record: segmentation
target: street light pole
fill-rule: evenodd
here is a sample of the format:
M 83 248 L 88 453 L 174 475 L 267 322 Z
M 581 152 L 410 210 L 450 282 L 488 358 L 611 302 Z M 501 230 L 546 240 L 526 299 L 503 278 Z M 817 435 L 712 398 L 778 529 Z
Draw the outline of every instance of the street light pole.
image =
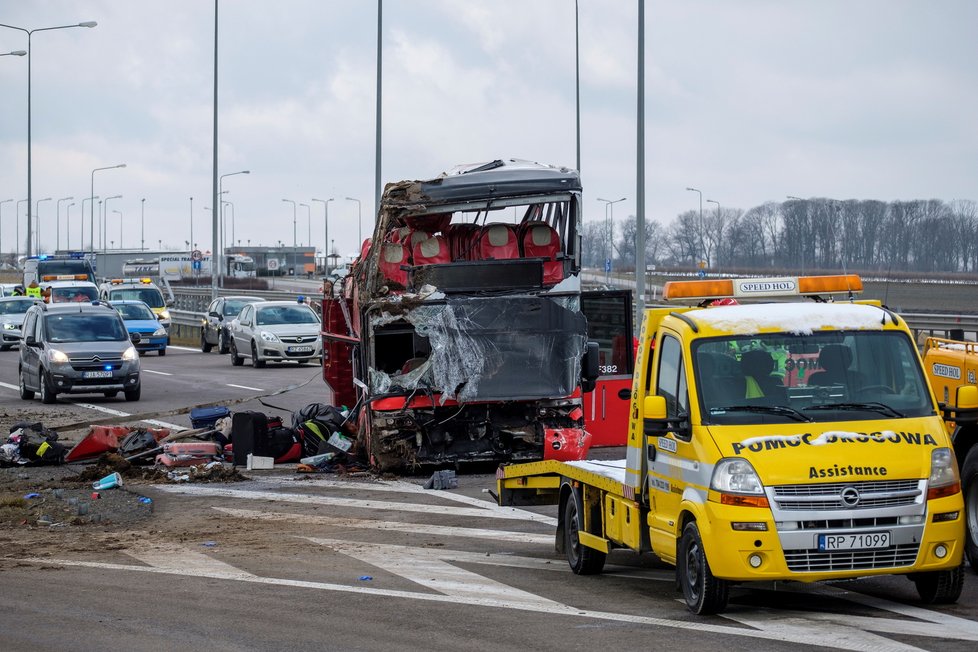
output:
M 719 202 L 711 199 L 707 199 L 706 202 L 716 204 L 717 208 L 717 223 L 716 228 L 719 229 L 721 228 L 720 222 L 721 212 L 721 207 Z M 713 265 L 717 272 L 719 271 L 720 265 L 720 248 L 718 243 L 718 247 L 716 252 L 714 252 L 714 258 Z
M 626 200 L 625 196 L 619 199 L 611 200 L 597 198 L 597 201 L 604 202 L 606 206 L 606 223 L 608 227 L 608 255 L 606 263 L 606 278 L 610 280 L 611 266 L 611 262 L 613 258 L 613 204 Z
M 80 233 L 79 248 L 80 252 L 84 250 L 84 202 L 89 200 L 93 206 L 94 204 L 94 199 L 100 199 L 100 196 L 94 196 L 87 198 L 83 198 L 81 206 Z M 92 252 L 94 250 L 94 240 L 90 244 Z
M 70 252 L 70 208 L 75 205 L 76 205 L 74 201 L 66 206 L 66 245 L 65 249 Z
M 114 210 L 112 211 L 120 216 L 120 249 L 124 248 L 123 247 L 123 223 L 124 219 L 123 216 L 123 212 L 118 210 Z
M 91 175 L 90 202 L 90 250 L 93 254 L 95 250 L 94 247 L 94 200 L 96 196 L 94 194 L 94 180 L 95 172 L 99 171 L 126 167 L 125 163 L 93 169 Z
M 223 210 L 223 206 L 229 206 L 231 209 L 231 243 L 231 247 L 234 248 L 235 232 L 235 213 L 234 206 L 233 202 L 227 201 L 222 201 L 222 221 L 225 216 Z M 222 228 L 222 243 L 226 235 L 226 230 Z
M 74 200 L 73 196 L 69 197 L 63 198 L 57 200 L 56 219 L 56 242 L 55 253 L 60 249 L 60 205 L 62 201 L 69 201 Z M 39 227 L 40 225 L 38 223 L 38 232 L 40 231 Z M 67 232 L 67 225 L 66 227 L 66 234 Z
M 47 31 L 79 27 L 93 28 L 98 24 L 94 21 L 87 21 L 76 24 L 30 29 L 0 23 L 0 27 L 17 30 L 27 34 L 28 40 L 27 54 L 28 70 L 28 118 L 27 141 L 28 154 L 27 161 L 28 165 L 27 174 L 27 199 L 28 205 L 27 228 L 27 256 L 31 256 L 31 246 L 32 226 L 30 212 L 30 208 L 32 197 L 32 114 L 31 69 L 31 38 L 34 32 Z
M 703 230 L 704 226 L 703 221 L 703 210 L 702 203 L 703 205 L 702 191 L 696 188 L 691 187 L 687 187 L 686 191 L 693 191 L 699 193 L 699 233 L 698 237 L 700 245 L 701 253 L 705 256 L 705 249 L 703 245 Z
M 324 263 L 323 267 L 324 275 L 328 275 L 329 270 L 328 261 L 328 246 L 329 242 L 328 233 L 328 203 L 335 200 L 332 198 L 325 200 L 313 198 L 311 201 L 315 202 L 319 202 L 323 204 L 325 213 L 324 218 Z
M 223 220 L 221 220 L 221 229 L 219 230 L 217 224 L 219 216 L 223 216 L 222 204 L 218 204 L 219 209 L 212 211 L 214 222 L 214 251 L 212 255 L 212 264 L 214 268 L 212 287 L 212 298 L 216 298 L 218 277 L 223 277 Z M 245 174 L 250 174 L 250 169 L 219 175 L 217 193 L 214 199 L 215 204 L 223 200 L 223 179 L 230 176 Z M 217 1 L 215 0 L 215 153 L 214 157 L 215 165 L 217 161 L 216 146 L 216 131 L 217 119 L 216 108 L 217 88 L 216 84 L 217 70 L 216 62 L 217 58 L 216 44 L 217 40 Z
M 307 208 L 307 246 L 311 244 L 311 207 L 307 204 L 301 203 L 298 205 Z
M 17 200 L 15 211 L 16 224 L 15 243 L 15 267 L 19 261 L 19 208 L 20 204 L 29 202 L 28 201 L 27 199 Z M 29 203 L 28 204 L 28 214 L 29 212 Z
M 117 195 L 106 198 L 102 204 L 102 211 L 101 222 L 102 238 L 101 242 L 103 250 L 105 249 L 104 244 L 108 241 L 107 217 L 109 211 L 108 202 L 113 199 L 122 198 L 122 195 Z
M 35 229 L 36 243 L 36 252 L 40 254 L 40 242 L 39 238 L 40 232 L 39 225 L 39 204 L 45 201 L 52 201 L 52 197 L 36 200 L 34 216 L 37 221 L 37 228 Z M 30 240 L 30 226 L 28 226 L 28 240 Z M 30 251 L 30 241 L 28 244 L 28 251 Z M 30 220 L 28 220 L 28 225 L 30 225 Z
M 362 234 L 362 220 L 361 203 L 359 199 L 354 198 L 350 197 L 346 197 L 346 200 L 351 201 L 357 202 L 358 206 L 358 232 L 357 253 L 362 246 L 363 241 Z
M 190 238 L 188 246 L 191 252 L 193 251 L 192 246 L 194 241 L 193 238 L 193 197 L 190 197 Z
M 141 232 L 140 247 L 141 251 L 145 251 L 145 242 L 144 235 L 145 237 L 144 224 L 145 224 L 144 220 L 145 198 L 141 198 Z
M 291 203 L 293 207 L 293 263 L 292 268 L 294 273 L 295 269 L 297 256 L 296 233 L 296 219 L 297 203 L 293 200 L 283 198 L 282 201 Z

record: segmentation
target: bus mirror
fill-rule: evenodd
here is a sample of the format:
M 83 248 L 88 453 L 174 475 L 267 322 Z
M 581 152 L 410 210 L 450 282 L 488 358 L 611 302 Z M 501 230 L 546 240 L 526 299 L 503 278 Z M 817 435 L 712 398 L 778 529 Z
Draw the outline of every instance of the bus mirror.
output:
M 599 366 L 600 358 L 599 343 L 592 341 L 587 341 L 581 374 L 583 391 L 589 391 L 593 390 L 596 380 L 600 374 Z

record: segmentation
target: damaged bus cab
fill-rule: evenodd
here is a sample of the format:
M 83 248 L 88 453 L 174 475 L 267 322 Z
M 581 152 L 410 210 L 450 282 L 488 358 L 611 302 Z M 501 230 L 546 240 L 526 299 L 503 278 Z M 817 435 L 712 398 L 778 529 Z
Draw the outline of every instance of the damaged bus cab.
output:
M 587 325 L 580 306 L 579 220 L 581 186 L 577 171 L 511 160 L 460 169 L 428 181 L 405 181 L 386 185 L 374 231 L 348 276 L 323 289 L 324 378 L 338 404 L 360 405 L 360 440 L 374 464 L 383 469 L 463 462 L 583 458 L 588 446 L 581 406 L 582 362 L 590 379 L 597 375 L 596 349 L 587 345 Z

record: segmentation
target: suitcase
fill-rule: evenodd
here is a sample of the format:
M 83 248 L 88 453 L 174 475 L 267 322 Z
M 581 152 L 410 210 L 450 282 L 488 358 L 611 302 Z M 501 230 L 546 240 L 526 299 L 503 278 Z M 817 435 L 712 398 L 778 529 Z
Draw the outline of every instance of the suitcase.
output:
M 206 428 L 210 428 L 214 427 L 217 421 L 222 418 L 225 418 L 231 415 L 230 410 L 224 406 L 211 406 L 205 407 L 191 408 L 190 417 L 191 424 L 194 429 Z
M 301 447 L 296 444 L 293 430 L 283 427 L 281 419 L 277 417 L 268 417 L 261 412 L 246 411 L 235 413 L 232 417 L 232 442 L 233 462 L 234 466 L 246 466 L 248 453 L 258 456 L 275 458 L 277 462 L 293 461 L 301 456 Z
M 221 448 L 218 443 L 209 441 L 184 441 L 182 442 L 169 442 L 163 444 L 163 453 L 173 456 L 182 456 L 211 457 L 221 455 Z

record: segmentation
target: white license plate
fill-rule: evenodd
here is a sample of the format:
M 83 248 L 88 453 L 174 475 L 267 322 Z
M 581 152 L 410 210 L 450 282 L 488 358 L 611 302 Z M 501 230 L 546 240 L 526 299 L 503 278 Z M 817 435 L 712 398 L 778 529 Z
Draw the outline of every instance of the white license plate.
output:
M 290 353 L 309 353 L 313 351 L 313 347 L 309 346 L 291 346 L 286 350 Z
M 112 378 L 112 371 L 89 371 L 83 372 L 83 378 Z
M 852 534 L 818 534 L 818 549 L 822 551 L 847 550 L 870 549 L 888 548 L 890 544 L 890 531 Z

